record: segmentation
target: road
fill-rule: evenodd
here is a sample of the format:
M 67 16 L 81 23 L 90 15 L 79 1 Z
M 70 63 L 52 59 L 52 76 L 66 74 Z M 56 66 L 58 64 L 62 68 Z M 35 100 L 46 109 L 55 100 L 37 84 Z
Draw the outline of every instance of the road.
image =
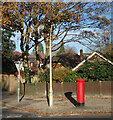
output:
M 72 118 L 70 119 L 81 118 L 100 118 L 98 119 L 102 118 L 102 120 L 105 120 L 103 119 L 107 120 L 107 118 L 111 118 L 111 114 L 98 114 L 94 115 L 96 114 L 83 115 L 75 114 L 67 116 L 59 116 L 61 115 L 57 116 L 51 116 L 53 115 L 47 116 L 43 116 L 35 114 L 24 112 L 12 110 L 4 107 L 2 109 L 2 118 L 27 118 L 25 119 L 30 118 L 35 118 L 42 119 L 47 118 L 56 119 L 60 118 L 59 119 L 61 118 L 64 119 L 68 119 Z
M 98 118 L 100 120 L 111 120 L 111 115 L 112 114 L 86 114 L 82 115 L 78 114 L 74 114 L 66 116 L 67 115 L 60 116 L 62 115 L 57 115 L 41 116 L 41 115 L 29 112 L 28 114 L 28 112 L 24 112 L 16 110 L 11 109 L 4 106 L 3 108 L 2 106 L 2 117 L 3 119 L 1 120 L 4 120 L 8 118 L 8 119 L 13 118 L 15 118 L 17 120 L 21 118 L 21 119 L 23 118 L 25 120 L 25 119 L 28 120 L 30 118 L 30 120 L 31 120 L 32 117 L 33 119 L 34 120 L 35 120 L 35 118 L 39 120 L 48 119 L 57 120 L 55 119 L 60 120 L 58 119 L 66 120 L 68 119 L 69 120 L 71 119 L 76 120 L 76 118 L 80 120 L 79 118 L 83 118 L 81 119 L 83 120 L 87 120 L 87 119 L 90 120 L 87 118 L 91 118 L 91 120 L 93 120 L 93 118 Z M 15 95 L 10 95 L 6 93 L 2 94 L 2 99 L 4 102 L 5 105 L 5 102 L 9 102 L 7 100 L 11 101 L 11 100 L 15 99 Z M 86 119 L 82 119 L 84 118 L 86 118 Z M 110 118 L 110 119 L 106 119 L 109 118 Z

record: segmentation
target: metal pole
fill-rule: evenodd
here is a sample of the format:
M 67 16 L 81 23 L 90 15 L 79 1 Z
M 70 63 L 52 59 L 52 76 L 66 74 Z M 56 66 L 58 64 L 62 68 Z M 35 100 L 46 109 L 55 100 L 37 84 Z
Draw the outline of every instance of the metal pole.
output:
M 49 100 L 50 98 L 50 103 L 49 104 L 51 108 L 53 105 L 53 95 L 52 82 L 52 57 L 51 44 L 51 34 L 52 30 L 52 26 L 51 24 L 50 35 L 50 92 L 49 96 L 50 94 L 49 98 L 50 96 Z
M 19 103 L 20 95 L 20 62 L 19 60 L 19 65 L 18 78 L 18 101 Z

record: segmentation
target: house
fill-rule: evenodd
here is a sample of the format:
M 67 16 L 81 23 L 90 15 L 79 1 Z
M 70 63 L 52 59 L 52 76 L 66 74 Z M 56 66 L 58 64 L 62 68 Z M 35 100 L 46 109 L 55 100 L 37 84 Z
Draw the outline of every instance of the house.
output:
M 84 50 L 80 49 L 80 54 L 79 55 L 76 53 L 62 53 L 56 56 L 53 56 L 52 59 L 52 65 L 54 70 L 61 69 L 65 68 L 66 67 L 72 68 L 77 65 L 82 61 L 83 61 L 84 57 L 85 57 L 91 54 L 92 53 L 83 53 L 83 51 Z
M 12 57 L 13 61 L 18 61 L 22 55 L 21 53 L 17 51 L 13 51 L 13 56 Z
M 88 53 L 83 53 L 83 57 L 87 57 L 91 55 L 93 53 L 89 52 L 86 52 Z
M 52 61 L 53 65 L 53 69 L 55 69 L 67 67 L 72 68 L 81 62 L 81 58 L 80 55 L 79 55 L 76 53 L 61 53 L 61 54 L 57 56 L 53 56 Z
M 36 68 L 37 64 L 36 57 L 35 55 L 31 55 L 29 54 L 28 58 L 28 62 L 29 66 L 30 74 L 34 74 L 32 75 L 36 74 L 37 70 L 37 66 Z M 20 52 L 16 51 L 14 51 L 13 54 L 13 61 L 15 62 L 16 61 L 20 61 L 21 57 L 22 59 L 22 54 Z M 43 53 L 40 53 L 38 57 L 39 57 L 40 65 L 41 66 L 44 60 L 45 56 Z M 24 72 L 24 68 L 22 66 L 22 70 L 19 72 L 23 73 Z M 16 74 L 17 74 L 17 73 L 16 72 Z
M 113 65 L 113 61 L 112 63 L 111 61 L 107 59 L 103 56 L 97 52 L 93 52 L 92 54 L 87 57 L 87 58 L 80 62 L 77 66 L 72 69 L 72 71 L 75 71 L 76 70 L 83 65 L 84 65 L 85 62 L 88 61 L 92 62 L 97 61 L 101 62 L 102 61 L 106 61 Z

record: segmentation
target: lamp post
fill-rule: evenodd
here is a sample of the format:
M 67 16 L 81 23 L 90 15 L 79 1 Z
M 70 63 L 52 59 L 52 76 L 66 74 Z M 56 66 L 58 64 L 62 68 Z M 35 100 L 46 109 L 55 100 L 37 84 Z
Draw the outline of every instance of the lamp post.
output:
M 49 104 L 51 108 L 53 105 L 53 94 L 52 81 L 52 54 L 51 43 L 52 45 L 51 37 L 52 33 L 51 35 L 52 31 L 52 28 L 53 26 L 54 25 L 50 24 L 51 25 L 50 32 L 50 52 L 49 50 L 50 54 L 50 84 L 49 97 L 49 102 L 50 100 Z
M 20 95 L 20 71 L 22 67 L 22 62 L 20 61 L 15 61 L 15 64 L 18 71 L 18 101 L 19 103 Z

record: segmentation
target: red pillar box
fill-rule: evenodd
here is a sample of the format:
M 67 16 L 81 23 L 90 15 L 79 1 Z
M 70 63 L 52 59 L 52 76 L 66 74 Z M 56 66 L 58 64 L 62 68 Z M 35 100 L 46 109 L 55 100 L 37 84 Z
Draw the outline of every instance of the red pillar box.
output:
M 76 86 L 77 84 L 77 102 L 78 106 L 84 106 L 84 82 L 87 80 L 83 79 L 76 79 L 77 83 Z

